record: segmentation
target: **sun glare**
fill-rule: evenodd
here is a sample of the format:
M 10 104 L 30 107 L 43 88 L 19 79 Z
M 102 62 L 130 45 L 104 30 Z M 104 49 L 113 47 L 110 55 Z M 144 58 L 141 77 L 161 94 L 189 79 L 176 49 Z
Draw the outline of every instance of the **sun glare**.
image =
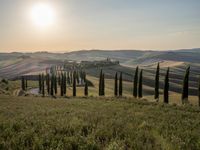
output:
M 34 5 L 31 11 L 31 18 L 34 24 L 35 24 L 40 27 L 47 27 L 53 24 L 55 20 L 55 14 L 54 10 L 49 4 L 43 3 L 39 3 L 35 5 Z

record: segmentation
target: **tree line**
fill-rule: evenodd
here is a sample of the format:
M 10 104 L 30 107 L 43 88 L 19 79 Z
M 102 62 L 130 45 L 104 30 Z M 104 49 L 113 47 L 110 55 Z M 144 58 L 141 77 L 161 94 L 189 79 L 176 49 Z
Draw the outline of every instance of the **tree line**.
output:
M 41 74 L 39 76 L 39 93 L 43 95 L 44 96 L 48 94 L 49 95 L 54 96 L 58 94 L 58 87 L 60 87 L 60 96 L 66 96 L 67 90 L 67 86 L 72 86 L 73 92 L 73 94 L 74 98 L 77 94 L 76 90 L 77 86 L 77 84 L 80 84 L 84 86 L 84 95 L 88 97 L 88 81 L 86 78 L 86 72 L 82 71 L 65 72 L 60 74 L 54 73 L 53 70 L 51 74 L 45 74 L 47 75 Z M 133 97 L 138 98 L 140 98 L 139 99 L 143 97 L 143 69 L 139 69 L 139 67 L 136 67 L 135 73 L 133 79 L 133 89 L 132 93 Z M 189 89 L 189 84 L 190 66 L 188 66 L 185 72 L 184 78 L 183 80 L 182 95 L 181 99 L 183 104 L 188 103 Z M 114 96 L 119 96 L 119 97 L 123 96 L 123 73 L 121 72 L 116 72 L 114 79 Z M 169 82 L 170 68 L 167 68 L 167 69 L 164 80 L 163 95 L 163 99 L 164 103 L 169 103 Z M 160 76 L 160 67 L 159 62 L 156 69 L 155 77 L 154 96 L 155 100 L 159 101 L 160 94 L 159 92 L 160 86 L 159 88 Z M 105 74 L 102 69 L 100 72 L 99 79 L 99 93 L 98 91 L 99 96 L 105 96 Z M 22 90 L 26 90 L 27 88 L 27 82 L 28 82 L 23 76 L 21 82 Z M 198 94 L 199 102 L 199 107 L 200 105 L 200 78 L 199 76 Z M 47 93 L 44 92 L 47 91 Z M 46 86 L 46 91 L 45 89 Z

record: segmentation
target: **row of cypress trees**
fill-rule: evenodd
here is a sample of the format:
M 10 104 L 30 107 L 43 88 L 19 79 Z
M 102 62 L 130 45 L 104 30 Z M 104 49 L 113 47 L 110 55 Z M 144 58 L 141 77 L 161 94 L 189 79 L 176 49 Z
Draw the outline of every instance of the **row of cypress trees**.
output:
M 142 91 L 143 87 L 142 83 L 143 85 L 143 71 L 141 68 L 140 73 L 139 75 L 139 67 L 136 67 L 134 78 L 133 83 L 133 95 L 135 98 L 139 97 L 137 98 L 142 98 L 143 96 L 143 92 Z
M 188 66 L 185 73 L 183 81 L 182 94 L 182 98 L 181 96 L 182 102 L 183 104 L 188 103 L 189 89 L 189 78 L 190 70 L 190 66 Z M 164 103 L 169 103 L 169 73 L 170 69 L 168 68 L 166 72 L 166 73 L 164 81 L 164 91 L 163 89 L 164 95 L 163 93 L 164 97 Z M 159 100 L 159 81 L 160 67 L 159 63 L 158 63 L 156 71 L 155 80 L 155 91 L 154 98 L 157 100 Z M 199 101 L 199 107 L 200 105 L 200 77 L 199 79 L 198 95 Z
M 122 96 L 123 92 L 123 83 L 122 76 L 122 72 L 120 72 L 119 81 L 119 86 L 118 83 L 118 74 L 116 71 L 115 77 L 114 90 L 114 95 L 117 96 Z
M 66 73 L 62 74 L 60 75 L 62 76 L 58 76 L 58 80 L 55 75 L 49 76 L 51 75 L 47 74 L 45 79 L 44 75 L 39 75 L 39 89 L 40 93 L 43 93 L 44 87 L 43 85 L 46 78 L 46 82 L 47 90 L 48 94 L 53 96 L 55 92 L 56 95 L 57 93 L 57 81 L 61 89 L 61 96 L 67 95 L 66 94 L 66 89 L 67 77 Z M 133 83 L 133 96 L 136 98 L 142 98 L 143 96 L 143 70 L 141 69 L 139 74 L 139 67 L 137 67 L 135 71 L 135 73 Z M 188 102 L 189 88 L 189 83 L 190 65 L 186 70 L 183 82 L 182 95 L 182 103 L 184 104 Z M 122 72 L 121 72 L 118 80 L 118 74 L 117 71 L 115 75 L 114 90 L 114 95 L 117 96 L 122 96 L 123 94 L 123 87 Z M 164 86 L 163 93 L 164 103 L 169 103 L 169 76 L 170 68 L 168 68 L 166 72 L 166 73 L 164 81 Z M 154 98 L 159 101 L 159 84 L 160 68 L 160 64 L 158 63 L 155 76 L 155 91 Z M 105 96 L 105 75 L 101 69 L 100 73 L 99 82 L 99 96 Z M 76 92 L 77 78 L 77 73 L 78 72 L 74 71 L 72 76 L 73 78 L 73 83 L 72 81 L 73 87 L 73 96 L 76 96 Z M 84 93 L 87 97 L 88 95 L 88 83 L 86 79 L 86 74 L 85 72 L 81 74 L 82 78 L 85 83 Z M 26 89 L 26 82 L 23 76 L 22 78 L 22 89 Z M 200 104 L 200 79 L 199 77 L 198 95 L 199 101 L 199 106 Z
M 67 92 L 67 81 L 68 75 L 67 77 L 66 72 L 62 73 L 60 74 L 62 75 L 57 76 L 54 74 L 51 75 L 47 74 L 46 77 L 42 74 L 39 75 L 39 93 L 43 95 L 43 96 L 45 95 L 44 90 L 45 92 L 45 79 L 46 81 L 46 87 L 48 95 L 54 96 L 57 95 L 58 91 L 58 85 L 60 88 L 60 94 L 61 96 L 65 96 Z M 75 71 L 74 70 L 72 77 L 73 77 L 72 84 L 73 92 L 73 96 L 76 96 L 77 77 L 77 72 Z M 86 78 L 86 73 L 84 72 L 83 74 L 82 81 L 84 81 L 85 86 L 84 92 L 87 97 L 88 93 L 88 84 Z

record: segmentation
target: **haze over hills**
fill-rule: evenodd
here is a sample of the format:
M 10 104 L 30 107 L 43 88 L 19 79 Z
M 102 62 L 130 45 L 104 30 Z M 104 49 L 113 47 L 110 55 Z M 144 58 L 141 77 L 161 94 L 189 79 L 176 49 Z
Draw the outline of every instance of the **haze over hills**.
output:
M 197 49 L 188 49 L 160 51 L 146 50 L 147 51 L 133 50 L 83 50 L 70 52 L 62 53 L 39 52 L 31 53 L 22 53 L 18 52 L 8 53 L 0 53 L 0 61 L 9 59 L 13 58 L 13 59 L 24 55 L 27 56 L 43 58 L 56 59 L 82 60 L 99 60 L 104 59 L 108 57 L 114 59 L 116 59 L 122 62 L 124 62 L 131 59 L 153 59 L 170 60 L 174 60 L 192 62 L 199 62 L 200 58 L 198 57 L 200 53 L 200 48 L 195 48 Z

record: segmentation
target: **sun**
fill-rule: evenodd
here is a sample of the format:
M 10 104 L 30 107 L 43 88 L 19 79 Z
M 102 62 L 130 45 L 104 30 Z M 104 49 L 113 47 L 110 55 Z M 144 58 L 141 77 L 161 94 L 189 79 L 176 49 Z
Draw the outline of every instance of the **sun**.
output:
M 52 6 L 46 3 L 40 3 L 36 4 L 32 7 L 31 12 L 31 18 L 34 24 L 35 24 L 40 27 L 47 27 L 51 25 L 55 22 L 55 12 Z

